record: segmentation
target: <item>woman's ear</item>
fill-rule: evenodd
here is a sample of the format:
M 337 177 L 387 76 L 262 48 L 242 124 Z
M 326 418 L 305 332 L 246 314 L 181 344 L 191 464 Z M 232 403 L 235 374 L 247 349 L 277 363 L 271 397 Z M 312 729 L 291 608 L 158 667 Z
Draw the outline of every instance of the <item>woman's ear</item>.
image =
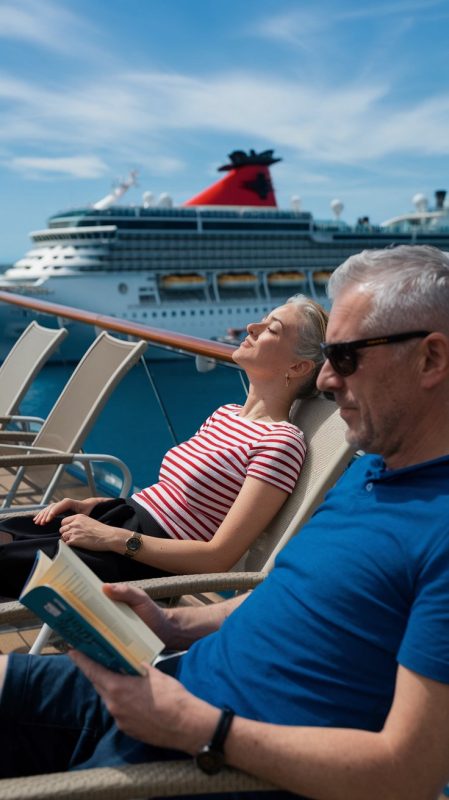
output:
M 306 377 L 314 371 L 315 367 L 315 362 L 310 359 L 302 359 L 295 363 L 290 366 L 288 371 L 291 378 L 302 378 Z

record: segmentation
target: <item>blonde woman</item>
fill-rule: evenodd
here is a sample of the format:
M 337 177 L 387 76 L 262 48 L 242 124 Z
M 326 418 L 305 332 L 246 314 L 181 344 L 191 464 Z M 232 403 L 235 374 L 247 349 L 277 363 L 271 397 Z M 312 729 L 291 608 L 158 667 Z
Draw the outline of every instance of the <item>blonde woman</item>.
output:
M 305 457 L 306 445 L 302 432 L 289 422 L 289 412 L 294 399 L 315 393 L 317 376 L 322 362 L 320 343 L 325 340 L 327 316 L 322 307 L 303 295 L 297 295 L 256 323 L 247 325 L 247 337 L 233 353 L 233 358 L 249 379 L 249 392 L 244 405 L 230 404 L 220 407 L 207 419 L 193 437 L 168 451 L 163 460 L 158 481 L 125 501 L 94 497 L 79 501 L 67 498 L 40 511 L 34 518 L 19 518 L 3 523 L 0 529 L 11 540 L 0 548 L 0 581 L 2 596 L 17 597 L 32 567 L 36 551 L 40 548 L 53 557 L 60 537 L 105 581 L 121 581 L 172 574 L 225 571 L 235 564 L 279 510 L 295 486 Z

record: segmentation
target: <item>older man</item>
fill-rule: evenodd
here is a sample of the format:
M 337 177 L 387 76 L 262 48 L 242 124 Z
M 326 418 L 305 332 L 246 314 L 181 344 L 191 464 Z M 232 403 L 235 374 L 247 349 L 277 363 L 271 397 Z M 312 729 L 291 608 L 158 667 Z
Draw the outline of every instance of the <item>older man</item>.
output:
M 321 389 L 333 392 L 348 427 L 348 439 L 368 454 L 356 460 L 299 535 L 280 553 L 273 572 L 252 595 L 213 606 L 162 611 L 136 590 L 116 585 L 105 589 L 112 598 L 125 600 L 152 626 L 170 648 L 189 649 L 177 662 L 175 679 L 150 666 L 146 677 L 125 677 L 111 673 L 80 654 L 71 655 L 77 667 L 64 659 L 13 657 L 3 660 L 4 685 L 0 710 L 3 775 L 141 761 L 177 750 L 195 756 L 202 769 L 218 769 L 222 760 L 305 797 L 332 800 L 407 798 L 434 799 L 449 776 L 449 257 L 434 248 L 402 246 L 392 250 L 367 251 L 349 259 L 334 273 L 331 283 L 333 303 L 324 350 L 326 360 L 319 379 Z

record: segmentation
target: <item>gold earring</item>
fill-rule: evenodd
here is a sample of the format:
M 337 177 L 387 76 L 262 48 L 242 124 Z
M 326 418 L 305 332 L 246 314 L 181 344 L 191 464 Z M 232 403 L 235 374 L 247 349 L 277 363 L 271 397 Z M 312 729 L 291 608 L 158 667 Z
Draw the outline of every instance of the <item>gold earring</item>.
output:
M 287 372 L 285 375 L 285 384 L 286 388 L 288 388 L 290 383 L 290 377 Z

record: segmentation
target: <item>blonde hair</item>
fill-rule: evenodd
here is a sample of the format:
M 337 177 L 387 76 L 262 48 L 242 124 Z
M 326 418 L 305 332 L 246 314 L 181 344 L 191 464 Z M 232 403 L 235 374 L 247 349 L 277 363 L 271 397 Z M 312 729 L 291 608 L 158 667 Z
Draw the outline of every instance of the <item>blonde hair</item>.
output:
M 300 322 L 298 328 L 298 339 L 296 351 L 298 355 L 314 362 L 315 366 L 308 381 L 302 386 L 298 398 L 310 397 L 319 393 L 315 384 L 324 359 L 320 346 L 321 342 L 325 341 L 328 315 L 323 307 L 310 298 L 302 294 L 297 294 L 287 299 L 287 304 L 294 304 L 300 313 L 298 315 Z

